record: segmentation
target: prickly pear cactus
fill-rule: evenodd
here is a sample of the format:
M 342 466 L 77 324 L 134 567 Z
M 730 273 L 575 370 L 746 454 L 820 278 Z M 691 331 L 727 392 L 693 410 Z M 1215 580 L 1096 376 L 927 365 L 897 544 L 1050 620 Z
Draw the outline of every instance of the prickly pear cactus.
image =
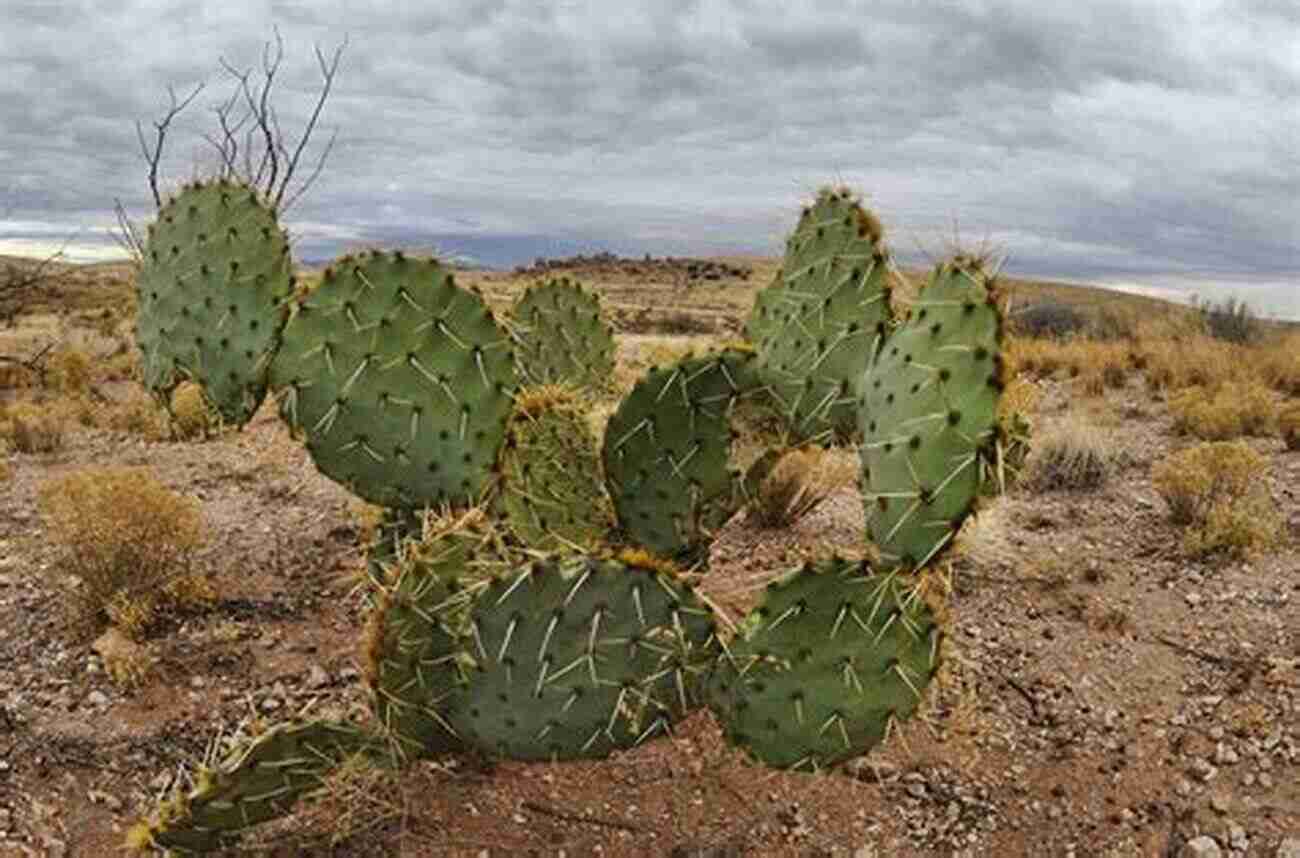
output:
M 894 721 L 910 716 L 939 666 L 942 632 L 937 615 L 923 596 L 924 588 L 914 579 L 874 573 L 864 564 L 830 560 L 807 566 L 770 584 L 759 607 L 743 622 L 741 634 L 732 640 L 708 681 L 706 697 L 730 741 L 745 748 L 762 762 L 771 766 L 819 769 L 867 751 L 882 741 Z
M 451 272 L 434 261 L 377 251 L 336 260 L 325 272 L 321 285 L 298 302 L 284 329 L 282 348 L 272 367 L 271 381 L 281 397 L 281 414 L 293 429 L 301 431 L 318 469 L 363 498 L 381 506 L 410 508 L 473 503 L 488 485 L 510 413 L 515 376 L 510 344 L 480 296 L 455 285 Z
M 517 539 L 531 548 L 541 550 L 572 549 L 593 549 L 605 539 L 613 523 L 612 509 L 598 478 L 600 467 L 594 438 L 576 393 L 571 388 L 555 385 L 524 389 L 516 398 L 516 406 L 501 456 L 501 482 L 492 505 Z
M 469 682 L 450 704 L 447 717 L 460 738 L 486 752 L 523 760 L 552 760 L 605 756 L 615 749 L 633 746 L 662 733 L 695 705 L 697 680 L 716 653 L 712 613 L 671 573 L 643 556 L 627 552 L 621 561 L 582 556 L 537 562 L 527 571 L 503 577 L 476 596 L 468 619 L 476 668 L 469 673 Z
M 606 426 L 602 456 L 606 482 L 622 532 L 628 541 L 665 557 L 686 557 L 701 549 L 709 532 L 724 523 L 743 499 L 738 476 L 728 467 L 731 442 L 730 413 L 737 402 L 760 391 L 750 353 L 730 350 L 702 357 L 687 357 L 671 367 L 652 369 L 624 399 Z
M 758 351 L 761 375 L 777 400 L 795 441 L 826 441 L 835 436 L 846 437 L 856 431 L 857 382 L 870 357 L 889 328 L 892 318 L 889 299 L 889 259 L 879 222 L 846 191 L 822 190 L 813 205 L 805 209 L 788 243 L 779 278 L 758 295 L 746 328 Z
M 424 555 L 412 551 L 400 561 L 392 586 L 381 592 L 379 603 L 370 617 L 365 638 L 364 656 L 375 716 L 404 757 L 420 757 L 457 749 L 461 745 L 440 710 L 461 680 L 460 642 L 454 613 L 469 600 L 454 575 L 463 571 L 469 560 L 473 543 L 463 532 L 441 535 Z
M 350 756 L 363 753 L 383 765 L 391 764 L 387 747 L 378 735 L 350 724 L 326 721 L 280 724 L 255 737 L 240 742 L 214 765 L 200 767 L 194 777 L 195 785 L 187 792 L 178 792 L 162 803 L 154 817 L 138 824 L 128 834 L 126 846 L 136 849 L 157 848 L 181 854 L 207 852 L 222 847 L 237 832 L 287 814 L 295 803 L 320 787 L 322 780 Z
M 922 567 L 950 542 L 973 507 L 995 445 L 999 396 L 1004 385 L 1001 353 L 1002 317 L 990 279 L 976 260 L 958 257 L 937 267 L 912 307 L 911 313 L 872 359 L 862 378 L 860 411 L 862 479 L 868 534 L 885 566 Z
M 157 221 L 149 226 L 143 261 L 135 284 L 139 303 L 134 337 L 142 355 L 143 380 L 147 388 L 166 403 L 173 389 L 188 378 L 202 385 L 208 399 L 227 423 L 243 426 L 260 406 L 267 390 L 267 371 L 278 344 L 283 317 L 282 305 L 292 291 L 292 262 L 287 238 L 273 211 L 250 187 L 221 180 L 190 185 L 160 208 Z
M 615 349 L 612 330 L 601 314 L 598 297 L 583 290 L 579 284 L 566 278 L 558 278 L 528 288 L 510 311 L 511 327 L 517 341 L 520 372 L 529 385 L 564 384 L 580 388 L 600 389 L 607 386 L 613 370 Z

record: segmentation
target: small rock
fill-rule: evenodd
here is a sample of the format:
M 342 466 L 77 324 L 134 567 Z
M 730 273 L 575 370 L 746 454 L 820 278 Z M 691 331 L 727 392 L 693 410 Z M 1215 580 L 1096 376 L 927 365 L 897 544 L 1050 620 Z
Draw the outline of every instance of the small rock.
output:
M 1217 765 L 1231 765 L 1239 762 L 1240 758 L 1237 752 L 1231 747 L 1223 742 L 1219 742 L 1216 747 L 1215 757 L 1214 760 Z
M 1228 829 L 1228 838 L 1230 847 L 1234 850 L 1240 851 L 1244 851 L 1248 848 L 1249 842 L 1245 829 L 1240 825 L 1236 823 L 1230 823 Z
M 1222 858 L 1222 852 L 1215 839 L 1207 835 L 1202 835 L 1187 842 L 1181 851 L 1180 858 Z
M 307 680 L 309 687 L 317 689 L 326 687 L 331 684 L 332 680 L 329 674 L 324 668 L 317 664 L 313 664 L 308 671 Z
M 108 696 L 98 689 L 95 689 L 87 694 L 86 703 L 91 706 L 100 707 L 108 705 L 110 703 Z
M 1216 767 L 1206 760 L 1198 758 L 1191 763 L 1190 770 L 1192 775 L 1201 781 L 1206 782 L 1212 779 L 1217 773 Z
M 1225 814 L 1230 810 L 1230 802 L 1227 796 L 1222 793 L 1216 792 L 1210 796 L 1210 806 L 1216 813 Z
M 1300 858 L 1300 837 L 1288 837 L 1281 842 L 1278 847 L 1275 858 Z

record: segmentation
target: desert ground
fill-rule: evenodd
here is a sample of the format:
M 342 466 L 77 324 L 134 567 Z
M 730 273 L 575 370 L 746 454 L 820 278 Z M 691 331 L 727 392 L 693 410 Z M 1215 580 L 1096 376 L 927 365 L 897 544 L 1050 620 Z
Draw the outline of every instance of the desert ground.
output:
M 422 762 L 402 772 L 344 771 L 290 818 L 253 831 L 224 854 L 283 856 L 894 856 L 1300 857 L 1300 334 L 1281 326 L 1257 324 L 1243 343 L 1218 336 L 1203 314 L 1155 300 L 1060 284 L 1008 279 L 1013 405 L 1031 426 L 1028 457 L 1002 492 L 990 495 L 939 570 L 952 591 L 948 669 L 918 716 L 868 755 L 818 775 L 762 769 L 728 744 L 706 711 L 690 716 L 668 737 L 599 762 L 537 764 L 454 757 Z M 368 706 L 358 648 L 367 607 L 360 591 L 370 510 L 317 471 L 268 400 L 244 430 L 180 431 L 142 390 L 131 337 L 132 283 L 129 265 L 61 266 L 0 330 L 0 703 L 0 856 L 117 855 L 128 830 L 216 741 L 302 711 L 362 718 Z M 43 496 L 51 485 L 86 468 L 139 467 L 198 510 L 203 537 L 188 559 L 208 590 L 190 605 L 152 615 L 130 634 L 109 634 L 109 609 L 89 606 Z M 467 271 L 460 277 L 502 307 L 540 276 L 570 275 L 600 295 L 618 344 L 616 388 L 625 392 L 646 368 L 738 338 L 756 291 L 771 280 L 780 260 L 736 257 L 696 266 L 582 260 L 511 273 Z M 824 452 L 825 467 L 792 474 L 818 502 L 763 523 L 743 510 L 719 531 L 699 587 L 736 619 L 768 580 L 808 558 L 861 551 L 863 523 L 852 448 Z M 1171 456 L 1214 444 L 1201 464 Z M 1235 471 L 1215 470 L 1231 447 Z

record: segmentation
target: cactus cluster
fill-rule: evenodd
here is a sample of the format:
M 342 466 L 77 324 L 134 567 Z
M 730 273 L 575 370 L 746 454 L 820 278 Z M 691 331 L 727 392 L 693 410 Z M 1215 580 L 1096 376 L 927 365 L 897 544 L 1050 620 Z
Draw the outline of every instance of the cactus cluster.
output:
M 363 645 L 375 724 L 369 727 L 320 721 L 280 726 L 240 747 L 134 831 L 133 843 L 194 852 L 216 847 L 227 832 L 279 814 L 343 758 L 359 752 L 390 763 L 462 750 L 532 761 L 596 757 L 652 739 L 693 709 L 708 706 L 731 741 L 768 766 L 821 768 L 871 749 L 918 706 L 942 661 L 945 611 L 926 574 L 975 503 L 998 439 L 1002 324 L 993 284 L 978 261 L 960 257 L 938 267 L 907 312 L 890 301 L 891 264 L 880 223 L 847 193 L 827 190 L 803 212 L 778 279 L 759 294 L 746 327 L 753 344 L 650 369 L 609 417 L 600 446 L 587 426 L 580 389 L 607 377 L 613 342 L 591 296 L 569 281 L 553 281 L 530 290 L 502 321 L 435 262 L 380 251 L 346 257 L 331 265 L 320 286 L 290 301 L 268 375 L 286 422 L 303 438 L 320 471 L 386 510 L 368 559 L 375 598 Z M 766 399 L 776 403 L 796 443 L 859 435 L 870 561 L 827 559 L 776 579 L 734 635 L 726 635 L 683 569 L 704 570 L 712 533 L 738 509 L 782 451 L 772 449 L 742 476 L 731 461 L 732 415 L 739 404 Z M 161 307 L 179 301 L 153 278 Z M 203 185 L 170 204 L 184 211 Z

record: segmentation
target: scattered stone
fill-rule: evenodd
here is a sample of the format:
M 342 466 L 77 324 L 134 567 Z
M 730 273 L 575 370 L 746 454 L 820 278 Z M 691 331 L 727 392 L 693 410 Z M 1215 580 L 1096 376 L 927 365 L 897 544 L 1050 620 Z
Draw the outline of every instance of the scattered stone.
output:
M 1300 837 L 1289 837 L 1282 840 L 1278 847 L 1275 858 L 1300 858 Z
M 1187 842 L 1180 853 L 1180 858 L 1222 858 L 1222 851 L 1218 844 L 1213 837 L 1206 835 L 1201 835 Z

